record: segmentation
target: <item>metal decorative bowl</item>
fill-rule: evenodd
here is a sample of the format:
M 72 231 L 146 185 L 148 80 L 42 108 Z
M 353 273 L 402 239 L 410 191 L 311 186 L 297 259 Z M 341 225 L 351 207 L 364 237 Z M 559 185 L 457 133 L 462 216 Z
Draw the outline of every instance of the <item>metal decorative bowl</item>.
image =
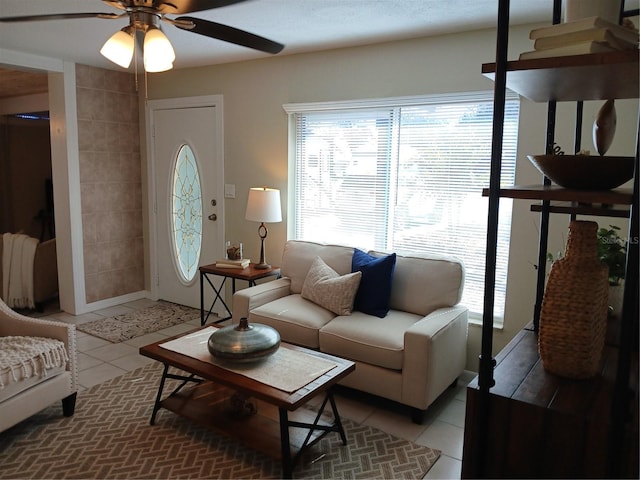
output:
M 632 178 L 634 166 L 634 157 L 593 156 L 585 155 L 528 155 L 529 160 L 539 171 L 555 183 L 565 188 L 588 190 L 609 190 L 620 186 Z
M 217 330 L 209 337 L 208 344 L 208 350 L 216 358 L 238 362 L 247 362 L 256 361 L 266 357 L 274 353 L 278 350 L 280 343 L 280 337 L 277 331 L 271 327 L 260 324 L 255 324 L 249 325 L 247 318 L 243 317 L 237 326 L 229 326 L 223 327 Z

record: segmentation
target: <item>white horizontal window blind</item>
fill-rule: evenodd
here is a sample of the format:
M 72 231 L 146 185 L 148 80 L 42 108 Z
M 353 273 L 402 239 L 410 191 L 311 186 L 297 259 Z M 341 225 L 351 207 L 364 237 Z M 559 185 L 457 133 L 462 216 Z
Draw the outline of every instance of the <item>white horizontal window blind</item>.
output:
M 339 104 L 284 107 L 292 115 L 295 145 L 293 170 L 295 174 L 291 195 L 294 200 L 293 231 L 296 239 L 345 244 L 362 248 L 408 253 L 413 252 L 457 256 L 465 262 L 466 280 L 462 302 L 474 313 L 481 315 L 483 304 L 486 233 L 488 204 L 481 191 L 489 185 L 493 102 L 489 95 L 481 93 L 456 97 L 428 98 L 406 102 L 380 101 L 380 106 L 349 104 L 346 108 Z M 501 204 L 496 277 L 495 314 L 502 318 L 504 310 L 512 202 L 503 200 Z M 501 185 L 514 185 L 519 101 L 509 97 L 506 107 Z

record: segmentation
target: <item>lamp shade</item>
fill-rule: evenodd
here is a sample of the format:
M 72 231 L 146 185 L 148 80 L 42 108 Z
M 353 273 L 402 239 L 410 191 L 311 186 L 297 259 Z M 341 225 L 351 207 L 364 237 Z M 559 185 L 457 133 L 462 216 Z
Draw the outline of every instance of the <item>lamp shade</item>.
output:
M 173 68 L 173 62 L 175 59 L 175 52 L 170 42 L 164 33 L 158 28 L 150 28 L 145 35 L 144 40 L 144 44 L 143 57 L 144 67 L 147 72 L 159 72 L 168 70 Z
M 102 55 L 111 61 L 124 68 L 128 68 L 134 55 L 134 36 L 129 32 L 124 29 L 117 32 L 108 39 L 103 46 L 100 51 Z
M 280 197 L 280 191 L 277 189 L 273 189 L 265 187 L 257 187 L 255 188 L 250 188 L 248 198 L 245 219 L 251 221 L 270 223 L 278 222 L 282 221 Z

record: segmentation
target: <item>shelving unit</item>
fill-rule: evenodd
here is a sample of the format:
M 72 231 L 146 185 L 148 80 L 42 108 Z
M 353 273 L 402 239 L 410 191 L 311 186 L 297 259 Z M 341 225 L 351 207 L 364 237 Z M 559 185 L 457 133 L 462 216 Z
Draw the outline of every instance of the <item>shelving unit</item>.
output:
M 555 132 L 555 108 L 558 101 L 577 102 L 576 131 L 580 129 L 582 118 L 582 101 L 587 100 L 638 98 L 640 90 L 638 50 L 519 61 L 507 61 L 507 49 L 510 0 L 499 0 L 496 62 L 482 65 L 482 73 L 495 81 L 492 162 L 490 186 L 482 192 L 489 200 L 484 310 L 479 375 L 468 388 L 462 473 L 463 478 L 583 477 L 614 478 L 629 477 L 638 478 L 638 174 L 638 140 L 636 136 L 635 169 L 633 188 L 598 191 L 570 190 L 554 185 L 544 176 L 540 185 L 500 187 L 500 175 L 505 89 L 508 88 L 533 101 L 548 103 L 547 145 L 552 145 Z M 601 374 L 590 380 L 570 380 L 546 373 L 538 356 L 537 341 L 538 322 L 544 289 L 549 214 L 589 215 L 630 219 L 623 310 L 618 321 L 610 321 Z M 532 211 L 540 212 L 539 263 L 536 302 L 530 324 L 522 331 L 494 358 L 492 354 L 493 314 L 496 255 L 497 215 L 500 198 L 540 201 L 530 207 Z M 561 2 L 554 0 L 554 23 L 559 23 Z

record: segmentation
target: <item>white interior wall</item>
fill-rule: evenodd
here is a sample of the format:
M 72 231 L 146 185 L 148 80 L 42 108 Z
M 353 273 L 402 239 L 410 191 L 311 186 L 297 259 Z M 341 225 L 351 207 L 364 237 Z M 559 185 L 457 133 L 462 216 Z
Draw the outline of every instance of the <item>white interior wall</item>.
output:
M 255 61 L 173 71 L 149 77 L 149 99 L 216 94 L 224 95 L 225 163 L 225 183 L 235 184 L 237 197 L 225 201 L 227 235 L 243 241 L 249 256 L 257 257 L 259 245 L 255 225 L 244 220 L 246 193 L 250 187 L 264 185 L 281 189 L 283 206 L 287 204 L 287 166 L 288 152 L 287 117 L 281 106 L 286 103 L 330 101 L 485 90 L 493 90 L 494 83 L 481 75 L 481 64 L 495 58 L 495 31 L 488 30 L 307 54 L 276 57 Z M 538 215 L 529 211 L 530 202 L 515 201 L 505 326 L 494 333 L 494 349 L 496 353 L 530 320 L 535 296 Z M 533 184 L 540 182 L 540 176 L 526 158 L 527 153 L 543 153 L 546 127 L 546 104 L 539 104 L 523 99 L 521 106 L 517 182 Z M 617 101 L 618 129 L 610 154 L 634 155 L 638 102 L 634 101 Z M 559 104 L 557 143 L 569 151 L 573 143 L 574 104 Z M 266 253 L 271 262 L 277 263 L 286 239 L 286 211 L 282 223 L 270 225 Z M 532 49 L 528 33 L 533 26 L 513 28 L 511 32 L 509 59 L 516 59 L 519 52 Z M 549 250 L 558 251 L 566 237 L 567 217 L 553 216 Z M 592 150 L 591 126 L 601 102 L 585 102 L 583 146 Z M 480 347 L 480 327 L 472 324 L 469 329 L 468 368 L 475 371 Z M 620 222 L 598 219 L 606 224 Z

